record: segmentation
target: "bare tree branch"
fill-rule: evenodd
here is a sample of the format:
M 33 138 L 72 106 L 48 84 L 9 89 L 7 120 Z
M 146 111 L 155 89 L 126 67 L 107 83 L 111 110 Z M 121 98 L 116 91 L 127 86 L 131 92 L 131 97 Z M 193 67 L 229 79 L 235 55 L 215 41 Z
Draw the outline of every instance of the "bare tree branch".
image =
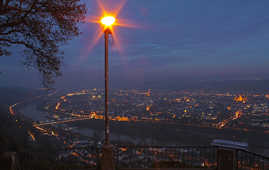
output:
M 58 47 L 75 36 L 79 35 L 78 23 L 83 20 L 86 12 L 85 4 L 81 3 L 80 0 L 23 0 L 19 1 L 15 0 L 8 0 L 4 1 L 0 0 L 0 55 L 10 55 L 9 47 L 15 45 L 22 45 L 25 49 L 26 60 L 25 65 L 31 65 L 37 68 L 42 75 L 43 79 L 43 83 L 46 87 L 53 81 L 54 77 L 59 76 L 62 57 Z

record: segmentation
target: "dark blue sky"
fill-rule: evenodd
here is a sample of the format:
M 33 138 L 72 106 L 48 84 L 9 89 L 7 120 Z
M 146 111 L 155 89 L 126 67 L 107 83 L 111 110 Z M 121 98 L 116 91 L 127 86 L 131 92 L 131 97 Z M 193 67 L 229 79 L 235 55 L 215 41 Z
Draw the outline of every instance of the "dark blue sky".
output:
M 269 34 L 269 0 L 227 0 L 223 1 L 201 0 L 128 0 L 118 17 L 129 20 L 139 28 L 115 28 L 120 39 L 122 51 L 118 52 L 113 42 L 110 54 L 111 81 L 114 87 L 141 87 L 148 84 L 157 83 L 165 87 L 167 83 L 179 83 L 182 81 L 205 80 L 254 79 L 268 79 L 269 75 L 268 62 L 269 64 L 269 50 L 268 46 Z M 65 56 L 63 66 L 63 77 L 57 79 L 56 86 L 75 87 L 82 87 L 101 86 L 103 82 L 104 49 L 103 42 L 103 37 L 91 51 L 87 50 L 95 35 L 95 33 L 98 28 L 97 24 L 83 24 L 80 26 L 82 32 L 81 36 L 71 41 L 66 45 L 61 48 L 65 51 Z M 33 71 L 24 71 L 19 53 L 15 53 L 15 55 L 10 57 L 2 57 L 0 68 L 4 73 L 0 78 L 1 84 L 5 85 L 35 86 L 40 86 L 38 75 Z M 96 2 L 92 0 L 87 2 L 89 16 L 97 16 L 100 11 Z M 117 4 L 120 0 L 107 0 L 107 4 Z M 33 82 L 29 85 L 29 78 Z

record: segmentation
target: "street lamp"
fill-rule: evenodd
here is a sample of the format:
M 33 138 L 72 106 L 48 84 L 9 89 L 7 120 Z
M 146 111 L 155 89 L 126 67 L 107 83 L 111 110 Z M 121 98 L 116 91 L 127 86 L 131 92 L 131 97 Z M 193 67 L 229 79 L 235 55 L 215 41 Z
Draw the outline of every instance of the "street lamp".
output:
M 104 28 L 105 47 L 105 144 L 109 144 L 109 124 L 108 107 L 108 97 L 109 79 L 109 71 L 108 54 L 108 45 L 109 35 L 112 34 L 112 25 L 115 23 L 116 19 L 112 16 L 106 16 L 101 19 L 101 23 L 103 24 Z
M 129 27 L 131 28 L 136 26 L 127 23 L 123 23 L 116 19 L 117 14 L 119 13 L 122 8 L 124 4 L 125 3 L 120 4 L 116 11 L 112 11 L 111 15 L 108 15 L 102 3 L 99 0 L 97 1 L 105 17 L 101 18 L 95 19 L 86 18 L 86 21 L 89 22 L 101 24 L 102 28 L 102 29 L 97 35 L 96 39 L 94 39 L 93 44 L 90 46 L 93 47 L 102 35 L 104 32 L 105 44 L 105 111 L 104 109 L 105 115 L 104 114 L 105 120 L 105 140 L 102 148 L 103 152 L 101 160 L 101 169 L 104 170 L 115 170 L 115 167 L 113 161 L 113 146 L 110 144 L 109 139 L 109 133 L 110 135 L 109 126 L 108 105 L 109 104 L 108 99 L 109 78 L 108 53 L 108 47 L 109 45 L 108 42 L 110 34 L 115 40 L 115 44 L 119 45 L 117 39 L 117 37 L 112 27 L 112 26 Z M 127 1 L 123 1 L 121 2 L 125 2 Z
M 116 19 L 112 16 L 108 16 L 104 17 L 101 19 L 101 23 L 105 26 L 108 27 L 110 27 L 115 23 Z

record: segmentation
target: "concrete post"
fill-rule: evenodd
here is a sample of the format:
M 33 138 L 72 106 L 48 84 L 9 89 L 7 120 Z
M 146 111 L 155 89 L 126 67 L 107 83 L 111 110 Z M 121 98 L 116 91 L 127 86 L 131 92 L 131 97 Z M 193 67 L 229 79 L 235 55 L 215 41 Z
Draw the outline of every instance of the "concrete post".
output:
M 115 167 L 113 157 L 113 145 L 109 144 L 104 144 L 102 150 L 103 148 L 103 152 L 101 160 L 101 170 L 115 170 Z
M 218 148 L 217 151 L 217 170 L 235 170 L 236 168 L 235 154 L 235 150 L 226 148 Z

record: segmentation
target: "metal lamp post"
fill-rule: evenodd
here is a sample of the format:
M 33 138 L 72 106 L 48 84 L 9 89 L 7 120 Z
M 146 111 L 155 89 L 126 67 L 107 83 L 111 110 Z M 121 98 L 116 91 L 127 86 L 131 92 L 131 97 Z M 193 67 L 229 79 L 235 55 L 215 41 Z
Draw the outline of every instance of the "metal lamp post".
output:
M 109 86 L 109 70 L 108 53 L 108 46 L 109 34 L 111 34 L 111 31 L 108 29 L 106 29 L 104 33 L 105 43 L 105 144 L 109 144 L 109 134 L 110 130 L 109 129 L 109 124 L 108 107 L 108 94 L 109 88 L 108 90 Z
M 109 142 L 109 137 L 110 133 L 109 128 L 109 123 L 108 106 L 109 102 L 108 101 L 109 76 L 109 66 L 108 57 L 109 35 L 113 34 L 112 33 L 112 26 L 115 21 L 115 18 L 112 16 L 107 16 L 101 19 L 101 21 L 104 27 L 105 49 L 105 142 L 103 146 L 103 153 L 101 166 L 101 170 L 115 170 L 115 167 L 113 161 L 113 147 Z
M 101 22 L 104 26 L 104 30 L 105 48 L 105 144 L 109 145 L 109 133 L 110 135 L 109 124 L 108 107 L 109 102 L 108 101 L 108 95 L 109 89 L 108 91 L 109 85 L 109 70 L 108 53 L 108 47 L 109 35 L 113 34 L 112 33 L 111 29 L 114 22 L 115 22 L 115 18 L 112 16 L 107 16 L 103 18 L 102 17 Z

